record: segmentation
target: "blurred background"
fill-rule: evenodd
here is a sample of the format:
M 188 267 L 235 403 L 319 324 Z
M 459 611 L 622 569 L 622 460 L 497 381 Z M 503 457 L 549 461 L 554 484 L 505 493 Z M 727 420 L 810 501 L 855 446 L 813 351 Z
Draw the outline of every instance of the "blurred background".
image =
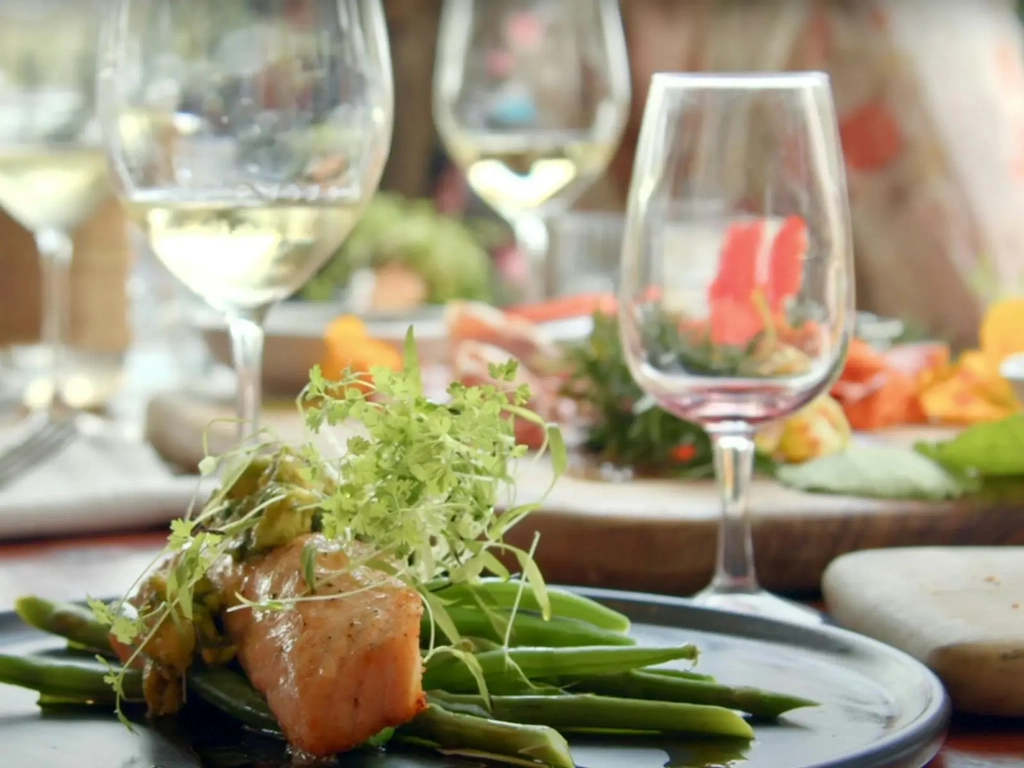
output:
M 622 3 L 632 95 L 625 127 L 611 161 L 571 208 L 550 218 L 551 294 L 599 293 L 614 287 L 622 214 L 649 77 L 655 70 L 825 70 L 831 75 L 838 108 L 853 211 L 859 308 L 965 348 L 975 344 L 983 309 L 1002 294 L 1024 288 L 1024 95 L 1019 8 L 1008 0 L 849 2 L 830 0 L 762 3 L 737 0 L 630 0 Z M 268 327 L 267 380 L 279 378 L 286 393 L 296 362 L 278 359 L 273 337 L 321 339 L 330 319 L 349 311 L 386 317 L 414 310 L 429 320 L 429 308 L 460 297 L 503 304 L 516 298 L 503 293 L 531 268 L 513 229 L 473 193 L 459 164 L 450 159 L 432 115 L 441 0 L 385 0 L 393 58 L 396 109 L 393 141 L 379 195 L 353 234 L 312 282 L 274 311 Z M 229 346 L 220 322 L 156 263 L 112 196 L 77 232 L 71 279 L 70 339 L 74 354 L 65 399 L 76 407 L 139 410 L 152 391 L 227 375 Z M 47 400 L 46 365 L 34 344 L 40 337 L 40 262 L 32 234 L 0 211 L 0 396 L 30 404 Z M 9 59 L 32 47 L 31 40 L 11 44 L 0 29 L 0 56 Z

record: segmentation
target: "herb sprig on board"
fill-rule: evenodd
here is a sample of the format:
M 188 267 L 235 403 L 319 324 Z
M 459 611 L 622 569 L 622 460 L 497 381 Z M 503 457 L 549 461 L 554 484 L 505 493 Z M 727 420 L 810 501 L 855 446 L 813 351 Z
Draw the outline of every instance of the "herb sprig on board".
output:
M 568 363 L 571 374 L 564 392 L 576 401 L 589 423 L 585 447 L 598 460 L 648 473 L 670 473 L 688 476 L 710 476 L 713 472 L 711 449 L 707 435 L 699 426 L 676 418 L 651 402 L 633 379 L 624 357 L 616 317 L 596 312 L 592 332 L 588 339 L 568 351 Z

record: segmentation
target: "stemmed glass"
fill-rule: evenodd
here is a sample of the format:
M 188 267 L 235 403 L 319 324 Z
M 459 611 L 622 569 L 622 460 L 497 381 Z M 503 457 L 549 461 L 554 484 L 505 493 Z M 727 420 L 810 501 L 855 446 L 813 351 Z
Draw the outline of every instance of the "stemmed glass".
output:
M 51 404 L 47 418 L 68 421 L 73 414 L 64 404 L 67 369 L 70 298 L 69 276 L 73 253 L 72 234 L 113 194 L 95 112 L 95 84 L 101 0 L 3 0 L 0 4 L 0 184 L 0 204 L 11 217 L 33 233 L 42 262 L 42 311 L 41 340 L 50 370 Z
M 701 604 L 795 621 L 820 621 L 820 616 L 761 590 L 756 577 L 748 509 L 757 428 L 795 412 L 827 390 L 841 371 L 855 320 L 851 234 L 845 180 L 830 81 L 823 73 L 781 74 L 654 74 L 644 114 L 632 179 L 623 245 L 619 313 L 624 351 L 636 382 L 659 406 L 678 417 L 700 424 L 712 439 L 722 510 L 716 570 L 711 584 L 694 598 Z
M 385 21 L 379 0 L 114 0 L 105 31 L 108 60 L 99 79 L 100 109 L 107 149 L 120 193 L 148 236 L 153 252 L 180 281 L 228 318 L 239 389 L 238 409 L 240 438 L 253 434 L 258 428 L 264 321 L 270 308 L 307 282 L 345 239 L 377 189 L 390 146 L 393 115 L 393 82 Z
M 531 274 L 523 298 L 536 299 L 552 292 L 557 281 L 555 267 L 548 263 L 549 234 L 544 218 L 566 209 L 604 173 L 621 140 L 630 107 L 631 91 L 626 42 L 617 0 L 446 0 L 441 17 L 434 87 L 434 118 L 441 138 L 454 162 L 462 169 L 472 190 L 512 225 L 519 245 L 530 260 Z

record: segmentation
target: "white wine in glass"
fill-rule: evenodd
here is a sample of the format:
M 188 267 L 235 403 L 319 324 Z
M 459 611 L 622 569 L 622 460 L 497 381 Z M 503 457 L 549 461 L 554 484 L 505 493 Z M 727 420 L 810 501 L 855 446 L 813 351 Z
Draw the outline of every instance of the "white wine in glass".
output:
M 496 210 L 514 216 L 521 211 L 540 211 L 556 200 L 572 201 L 578 190 L 585 190 L 606 168 L 617 147 L 617 141 L 598 141 L 586 133 L 557 131 L 505 136 L 496 134 L 455 131 L 448 138 L 448 149 L 456 163 L 463 168 L 468 182 L 475 192 Z
M 154 254 L 181 282 L 228 318 L 239 385 L 238 414 L 243 439 L 258 427 L 264 319 L 272 306 L 296 291 L 326 262 L 348 235 L 377 188 L 388 153 L 392 134 L 393 88 L 389 46 L 380 0 L 261 0 L 257 2 L 206 0 L 115 0 L 105 29 L 110 58 L 99 81 L 101 113 L 107 150 L 119 190 L 135 220 L 143 227 Z
M 41 144 L 22 146 L 0 147 L 0 204 L 14 219 L 33 232 L 55 229 L 65 232 L 74 232 L 112 193 L 106 158 L 100 146 L 65 146 Z
M 538 299 L 554 291 L 555 266 L 548 263 L 549 237 L 545 218 L 568 208 L 604 173 L 620 143 L 631 101 L 630 73 L 620 12 L 616 0 L 446 0 L 441 21 L 434 87 L 434 117 L 440 135 L 453 161 L 462 169 L 472 190 L 511 224 L 531 263 L 530 282 L 516 298 Z
M 240 307 L 262 307 L 287 298 L 311 278 L 350 231 L 362 212 L 362 206 L 332 201 L 297 205 L 290 201 L 246 204 L 224 203 L 179 203 L 173 198 L 148 200 L 144 198 L 133 203 L 133 215 L 147 230 L 151 249 L 175 276 L 213 307 L 224 312 Z
M 80 381 L 88 368 L 103 369 L 110 365 L 94 366 L 83 352 L 75 352 L 73 360 L 67 346 L 70 305 L 69 273 L 73 255 L 72 235 L 113 193 L 95 111 L 95 82 L 102 1 L 98 0 L 3 0 L 0 4 L 0 148 L 0 205 L 14 220 L 33 233 L 42 260 L 43 274 L 41 342 L 46 360 L 29 361 L 24 367 L 33 370 L 42 362 L 49 374 L 31 385 L 31 391 L 23 393 L 32 406 L 50 402 L 53 415 L 69 406 L 98 405 L 115 385 L 117 375 L 101 377 L 110 381 Z

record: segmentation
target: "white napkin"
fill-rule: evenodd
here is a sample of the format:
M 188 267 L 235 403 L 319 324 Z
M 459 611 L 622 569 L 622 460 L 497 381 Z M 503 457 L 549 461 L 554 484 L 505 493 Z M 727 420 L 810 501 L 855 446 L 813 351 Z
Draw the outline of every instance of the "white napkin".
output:
M 52 458 L 29 469 L 23 476 L 0 489 L 0 539 L 43 537 L 139 529 L 156 525 L 182 515 L 200 487 L 199 477 L 174 475 L 146 442 L 112 433 L 80 435 Z

